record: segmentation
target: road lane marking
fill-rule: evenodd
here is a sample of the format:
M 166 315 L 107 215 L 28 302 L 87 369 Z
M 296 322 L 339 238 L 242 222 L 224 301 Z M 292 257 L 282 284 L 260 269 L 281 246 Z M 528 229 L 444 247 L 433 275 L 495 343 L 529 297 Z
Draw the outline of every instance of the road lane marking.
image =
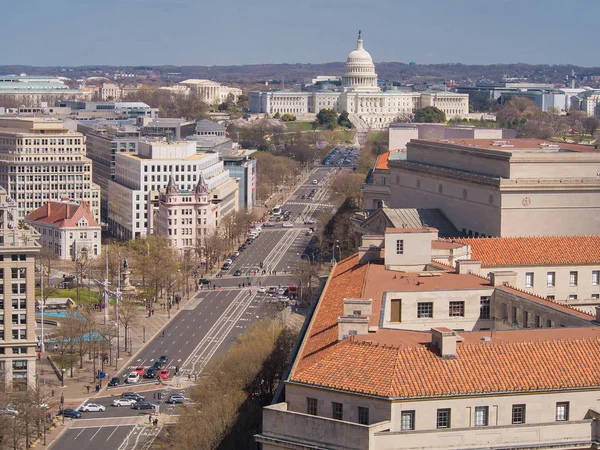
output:
M 94 437 L 98 434 L 101 429 L 101 427 L 99 427 L 95 434 L 90 438 L 90 441 L 92 441 Z

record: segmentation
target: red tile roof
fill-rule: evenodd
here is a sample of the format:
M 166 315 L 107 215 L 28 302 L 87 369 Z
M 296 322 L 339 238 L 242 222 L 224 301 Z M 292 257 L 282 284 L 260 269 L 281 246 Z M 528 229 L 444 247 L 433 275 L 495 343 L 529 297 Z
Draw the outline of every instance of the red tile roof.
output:
M 77 222 L 82 218 L 86 219 L 89 227 L 100 227 L 95 220 L 87 202 L 83 201 L 79 203 L 71 202 L 57 202 L 51 201 L 30 213 L 26 218 L 27 221 L 33 221 L 51 225 L 55 225 L 59 227 L 73 227 L 77 226 Z
M 382 154 L 378 156 L 375 167 L 375 169 L 389 169 L 389 168 L 388 164 L 391 152 L 389 151 L 387 152 Z
M 481 238 L 459 238 L 452 240 L 470 245 L 472 250 L 472 259 L 481 260 L 483 266 L 489 267 L 519 265 L 534 265 L 589 264 L 600 263 L 600 235 L 592 236 L 561 236 L 527 237 Z

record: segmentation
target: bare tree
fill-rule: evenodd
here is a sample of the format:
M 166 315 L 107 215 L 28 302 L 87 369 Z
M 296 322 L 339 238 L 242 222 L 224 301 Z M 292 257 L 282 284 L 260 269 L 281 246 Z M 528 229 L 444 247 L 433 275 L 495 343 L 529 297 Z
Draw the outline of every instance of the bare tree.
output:
M 118 309 L 120 325 L 124 327 L 125 338 L 124 341 L 124 346 L 126 350 L 129 348 L 129 330 L 138 318 L 138 314 L 136 306 L 133 302 L 129 301 L 121 301 Z

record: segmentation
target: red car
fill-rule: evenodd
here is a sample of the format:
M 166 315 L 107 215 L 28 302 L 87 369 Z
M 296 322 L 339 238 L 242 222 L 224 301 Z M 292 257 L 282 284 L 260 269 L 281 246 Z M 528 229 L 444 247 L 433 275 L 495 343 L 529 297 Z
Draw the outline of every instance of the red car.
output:
M 165 369 L 164 369 L 160 371 L 158 375 L 158 378 L 163 379 L 168 379 L 170 375 L 170 371 Z
M 145 372 L 145 368 L 143 366 L 139 366 L 134 369 L 134 372 L 138 373 L 141 376 L 143 376 Z

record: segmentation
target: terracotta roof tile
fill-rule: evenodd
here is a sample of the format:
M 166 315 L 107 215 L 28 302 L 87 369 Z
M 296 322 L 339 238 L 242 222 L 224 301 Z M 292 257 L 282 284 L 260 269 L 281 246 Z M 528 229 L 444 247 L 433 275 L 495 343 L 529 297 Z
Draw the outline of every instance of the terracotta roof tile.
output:
M 472 249 L 472 259 L 481 260 L 483 266 L 489 267 L 498 266 L 523 265 L 540 265 L 583 264 L 600 263 L 600 234 L 591 236 L 561 236 L 527 237 L 481 238 L 457 238 L 452 241 L 468 244 Z
M 387 152 L 382 154 L 378 156 L 375 166 L 375 169 L 380 169 L 384 170 L 389 169 L 389 165 L 388 165 L 391 152 L 389 151 Z
M 31 212 L 26 218 L 27 221 L 32 221 L 39 222 L 60 227 L 73 227 L 77 226 L 77 222 L 82 218 L 86 219 L 89 227 L 99 227 L 95 220 L 87 202 L 82 201 L 78 204 L 73 202 L 58 202 L 50 201 L 41 207 Z

